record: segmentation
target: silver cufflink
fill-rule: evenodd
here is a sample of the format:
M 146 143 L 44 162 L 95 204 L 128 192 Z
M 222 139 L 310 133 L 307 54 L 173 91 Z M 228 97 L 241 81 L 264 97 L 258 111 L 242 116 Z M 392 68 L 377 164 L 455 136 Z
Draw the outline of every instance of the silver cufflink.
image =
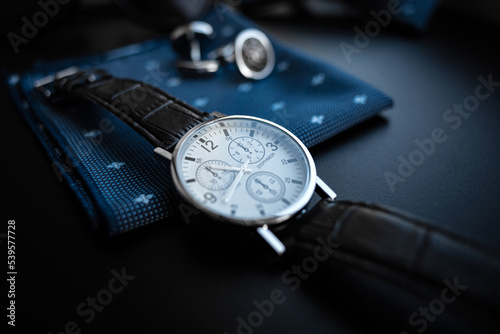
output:
M 206 59 L 202 59 L 202 55 L 200 41 L 203 42 L 203 39 L 213 38 L 214 34 L 212 26 L 206 22 L 198 21 L 194 21 L 176 28 L 170 35 L 170 38 L 174 47 L 179 53 L 183 59 L 177 60 L 177 67 L 181 70 L 185 72 L 197 74 L 204 74 L 217 72 L 222 64 L 235 63 L 238 70 L 244 77 L 256 80 L 264 79 L 273 71 L 275 64 L 275 53 L 271 42 L 267 36 L 260 30 L 252 28 L 246 29 L 238 33 L 234 41 L 222 46 L 211 52 L 207 55 Z
M 211 59 L 203 60 L 199 38 L 213 38 L 214 34 L 212 26 L 210 24 L 200 21 L 193 21 L 189 23 L 178 27 L 170 34 L 170 38 L 174 47 L 181 54 L 187 58 L 177 60 L 177 67 L 181 70 L 189 73 L 200 74 L 204 74 L 218 72 L 220 64 L 219 60 Z
M 261 30 L 250 28 L 242 31 L 237 35 L 234 41 L 221 47 L 209 54 L 209 58 L 214 58 L 218 60 L 222 63 L 235 63 L 240 73 L 247 78 L 257 80 L 263 79 L 269 75 L 273 71 L 275 64 L 275 56 L 274 49 L 270 40 Z

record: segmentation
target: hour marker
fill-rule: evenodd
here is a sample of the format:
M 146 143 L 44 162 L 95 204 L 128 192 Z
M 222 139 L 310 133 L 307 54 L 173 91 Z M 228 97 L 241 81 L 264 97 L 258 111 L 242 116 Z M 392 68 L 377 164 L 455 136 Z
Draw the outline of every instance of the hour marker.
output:
M 277 145 L 281 142 L 278 140 L 277 140 L 273 143 L 276 145 Z
M 261 210 L 259 211 L 262 216 L 265 216 L 265 211 L 263 210 Z
M 302 185 L 302 181 L 297 180 L 293 179 L 291 181 L 292 183 Z
M 288 159 L 287 162 L 290 163 L 296 162 L 298 160 L 295 158 L 291 159 Z
M 249 137 L 254 137 L 255 131 L 256 130 L 251 130 L 249 134 L 251 136 Z
M 290 202 L 287 200 L 283 198 L 282 201 L 283 202 L 287 205 L 290 205 Z
M 195 181 L 194 177 L 193 179 L 190 179 L 186 180 L 186 183 L 190 183 L 195 182 Z
M 201 138 L 198 140 L 202 143 L 203 143 L 206 141 L 202 138 Z
M 255 128 L 257 124 L 256 122 L 252 122 L 251 125 L 252 128 Z
M 196 161 L 196 159 L 192 157 L 187 157 L 186 155 L 185 160 L 192 161 Z
M 223 127 L 226 125 L 222 122 L 219 122 L 220 126 Z
M 227 129 L 223 129 L 224 135 L 227 137 L 229 137 L 229 133 Z

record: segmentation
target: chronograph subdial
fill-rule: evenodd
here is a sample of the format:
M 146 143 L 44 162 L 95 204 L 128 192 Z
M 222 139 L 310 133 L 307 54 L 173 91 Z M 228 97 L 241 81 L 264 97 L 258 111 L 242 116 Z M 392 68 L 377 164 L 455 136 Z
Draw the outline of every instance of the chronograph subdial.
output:
M 224 170 L 213 168 L 213 166 L 227 167 L 231 168 L 231 166 L 225 162 L 220 160 L 208 160 L 203 163 L 197 168 L 196 173 L 196 178 L 200 185 L 212 191 L 223 190 L 229 187 L 234 180 L 235 176 L 235 172 L 228 170 Z
M 257 140 L 249 136 L 243 136 L 232 140 L 228 147 L 229 154 L 232 158 L 241 163 L 248 161 L 250 165 L 258 162 L 264 157 L 265 151 L 264 146 Z
M 268 203 L 274 202 L 280 200 L 285 193 L 285 185 L 281 178 L 274 174 L 269 172 L 258 172 L 251 175 L 248 179 L 246 183 L 246 187 L 249 194 L 255 199 L 261 202 Z

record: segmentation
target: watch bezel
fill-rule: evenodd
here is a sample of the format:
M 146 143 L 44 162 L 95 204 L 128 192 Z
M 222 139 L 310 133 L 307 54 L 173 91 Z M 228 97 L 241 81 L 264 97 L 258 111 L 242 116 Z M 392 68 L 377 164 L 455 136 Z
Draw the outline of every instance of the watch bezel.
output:
M 172 179 L 177 190 L 181 196 L 186 202 L 215 220 L 243 226 L 250 226 L 257 227 L 266 225 L 270 226 L 282 223 L 289 219 L 302 210 L 310 201 L 314 193 L 316 186 L 316 167 L 313 159 L 307 147 L 291 132 L 280 125 L 262 118 L 244 115 L 233 115 L 214 119 L 199 124 L 192 128 L 181 138 L 175 147 L 172 155 L 171 168 Z M 192 197 L 184 186 L 180 178 L 177 166 L 177 158 L 180 151 L 185 142 L 195 133 L 201 128 L 216 123 L 233 119 L 243 119 L 261 122 L 277 128 L 294 140 L 303 152 L 306 158 L 310 173 L 309 178 L 309 182 L 305 187 L 302 193 L 302 196 L 284 210 L 281 211 L 279 216 L 275 215 L 264 219 L 238 219 L 222 215 L 209 210 Z

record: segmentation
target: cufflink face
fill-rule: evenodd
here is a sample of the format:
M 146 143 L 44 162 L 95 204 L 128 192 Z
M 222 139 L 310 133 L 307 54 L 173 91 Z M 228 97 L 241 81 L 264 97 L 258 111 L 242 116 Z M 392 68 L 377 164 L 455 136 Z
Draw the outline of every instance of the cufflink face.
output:
M 258 80 L 265 78 L 273 71 L 275 63 L 275 57 L 274 50 L 270 41 L 264 33 L 256 29 L 245 29 L 238 34 L 234 43 L 234 55 L 236 64 L 241 74 L 247 78 Z

